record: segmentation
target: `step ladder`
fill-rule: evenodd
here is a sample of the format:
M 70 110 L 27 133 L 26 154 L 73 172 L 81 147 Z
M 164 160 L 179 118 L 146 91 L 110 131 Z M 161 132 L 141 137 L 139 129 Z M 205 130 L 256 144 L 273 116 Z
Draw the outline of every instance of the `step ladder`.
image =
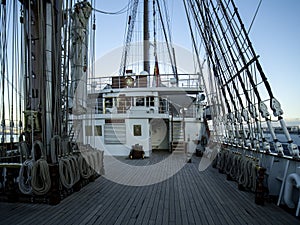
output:
M 171 144 L 172 152 L 177 153 L 186 153 L 186 143 L 184 140 L 184 135 L 183 122 L 181 121 L 173 121 L 172 126 L 172 140 Z
M 82 121 L 80 120 L 70 120 L 69 123 L 70 128 L 69 133 L 69 137 L 71 142 L 78 142 L 79 140 L 79 135 L 83 127 Z

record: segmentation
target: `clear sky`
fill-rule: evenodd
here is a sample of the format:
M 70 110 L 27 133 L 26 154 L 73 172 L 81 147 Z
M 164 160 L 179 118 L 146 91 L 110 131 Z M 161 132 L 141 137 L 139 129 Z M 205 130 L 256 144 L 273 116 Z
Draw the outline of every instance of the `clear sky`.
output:
M 280 102 L 284 111 L 284 118 L 288 119 L 298 119 L 300 123 L 300 103 L 299 99 L 300 95 L 300 0 L 263 0 L 249 35 L 256 52 L 260 57 L 260 61 L 271 85 L 274 95 Z M 126 13 L 121 15 L 105 15 L 97 13 L 96 21 L 97 25 L 96 42 L 96 59 L 123 45 L 126 20 Z M 192 46 L 186 46 L 189 42 L 185 41 L 190 38 L 189 32 L 183 32 L 187 25 L 183 9 L 182 0 L 166 0 L 171 7 L 170 13 L 173 31 L 172 30 L 174 44 L 188 48 Z M 246 28 L 249 28 L 260 0 L 235 0 L 241 16 Z M 102 0 L 96 0 L 96 9 L 115 12 L 127 5 L 128 0 L 112 0 L 108 1 Z

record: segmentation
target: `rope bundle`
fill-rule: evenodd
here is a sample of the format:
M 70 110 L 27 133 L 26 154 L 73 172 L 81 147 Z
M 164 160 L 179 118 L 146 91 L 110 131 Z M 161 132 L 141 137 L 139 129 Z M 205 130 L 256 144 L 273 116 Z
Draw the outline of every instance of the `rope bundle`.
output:
M 99 151 L 94 149 L 90 147 L 88 147 L 82 151 L 81 152 L 81 153 L 78 160 L 80 172 L 80 175 L 85 179 L 89 178 L 89 177 L 95 173 L 103 175 L 104 174 L 103 159 L 103 151 Z
M 65 188 L 69 189 L 73 187 L 73 185 L 80 181 L 81 178 L 86 179 L 90 178 L 93 174 L 104 174 L 103 159 L 103 151 L 96 150 L 90 146 L 83 146 L 79 155 L 72 155 L 70 152 L 66 153 L 69 149 L 64 149 L 60 137 L 56 136 L 51 140 L 51 145 L 50 158 L 53 163 L 57 161 L 59 170 L 59 179 L 61 183 Z M 48 164 L 46 160 L 46 154 L 42 144 L 40 141 L 36 141 L 32 147 L 31 154 L 31 158 L 26 160 L 21 166 L 19 173 L 19 181 L 18 183 L 20 191 L 24 194 L 44 195 L 49 192 L 51 185 L 51 179 Z M 26 143 L 22 143 L 19 147 L 21 152 L 26 156 L 27 148 Z M 37 160 L 35 159 L 38 154 L 35 153 L 39 148 L 41 157 Z
M 33 160 L 29 159 L 27 159 L 21 166 L 19 173 L 19 180 L 18 184 L 20 191 L 24 194 L 32 194 L 31 179 L 31 172 L 33 165 Z M 26 177 L 25 179 L 24 173 L 26 170 Z
M 69 189 L 70 187 L 71 189 L 74 184 L 74 176 L 72 172 L 70 162 L 68 158 L 61 158 L 59 161 L 59 170 L 60 180 L 63 186 Z
M 47 194 L 51 187 L 51 181 L 48 163 L 47 162 L 45 159 L 41 158 L 34 163 L 32 170 L 32 179 L 31 183 L 32 189 L 34 194 L 38 195 L 42 195 Z
M 78 160 L 79 164 L 79 168 L 80 174 L 82 178 L 87 179 L 92 175 L 92 170 L 90 166 L 90 163 L 86 161 L 89 160 L 89 157 L 84 157 L 81 155 L 80 155 Z
M 47 193 L 50 189 L 51 187 L 51 181 L 49 169 L 47 161 L 45 160 L 46 156 L 42 143 L 39 141 L 37 141 L 33 144 L 31 154 L 31 159 L 27 159 L 22 165 L 19 172 L 19 181 L 18 185 L 20 190 L 23 194 L 31 194 L 33 193 L 37 195 L 43 195 Z M 35 160 L 35 154 L 36 146 L 38 146 L 41 152 L 41 158 L 36 161 Z M 25 144 L 21 144 L 20 149 L 25 148 Z M 27 172 L 26 174 L 26 178 L 25 179 L 24 173 Z
M 236 180 L 239 184 L 246 188 L 250 189 L 254 192 L 256 188 L 257 170 L 257 165 L 256 161 L 252 158 L 243 156 L 229 151 L 223 150 L 218 155 L 216 160 L 217 160 L 216 164 L 218 169 L 222 172 L 224 172 L 228 175 L 234 180 Z
M 60 179 L 63 186 L 69 189 L 77 182 L 82 178 L 84 179 L 88 179 L 96 173 L 99 174 L 104 174 L 103 163 L 103 151 L 98 151 L 92 148 L 87 147 L 82 150 L 80 156 L 70 156 L 59 159 L 59 167 Z
M 64 187 L 68 189 L 72 188 L 74 184 L 78 182 L 80 180 L 80 176 L 78 162 L 78 157 L 76 156 L 70 156 L 68 157 L 60 158 L 59 163 L 59 173 L 61 182 Z
M 71 170 L 74 176 L 74 181 L 75 183 L 79 181 L 80 179 L 79 165 L 78 162 L 78 156 L 70 156 L 70 162 Z

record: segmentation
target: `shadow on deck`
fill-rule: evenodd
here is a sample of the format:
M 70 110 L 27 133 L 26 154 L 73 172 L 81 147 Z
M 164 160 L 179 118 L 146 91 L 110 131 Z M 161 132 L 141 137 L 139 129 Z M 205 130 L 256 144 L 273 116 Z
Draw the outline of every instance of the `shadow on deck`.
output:
M 62 201 L 59 205 L 53 206 L 41 204 L 6 203 L 0 201 L 0 224 L 7 224 L 123 224 L 220 224 L 299 224 L 300 220 L 289 214 L 282 209 L 272 204 L 267 203 L 263 206 L 259 206 L 254 203 L 254 193 L 238 191 L 236 182 L 226 181 L 225 175 L 219 174 L 217 170 L 210 167 L 201 173 L 198 169 L 200 158 L 193 157 L 191 163 L 186 164 L 173 176 L 159 183 L 143 186 L 129 186 L 114 182 L 108 179 L 106 175 L 85 187 L 79 192 L 73 194 Z M 106 172 L 110 173 L 116 162 L 121 162 L 126 165 L 134 166 L 136 172 L 130 175 L 130 179 L 137 176 L 139 169 L 149 165 L 158 165 L 170 156 L 166 153 L 155 153 L 152 157 L 142 160 L 131 160 L 124 157 L 118 157 L 116 161 L 104 161 Z M 170 167 L 164 165 L 153 171 L 160 173 L 170 172 Z M 121 172 L 116 170 L 121 178 L 129 171 Z

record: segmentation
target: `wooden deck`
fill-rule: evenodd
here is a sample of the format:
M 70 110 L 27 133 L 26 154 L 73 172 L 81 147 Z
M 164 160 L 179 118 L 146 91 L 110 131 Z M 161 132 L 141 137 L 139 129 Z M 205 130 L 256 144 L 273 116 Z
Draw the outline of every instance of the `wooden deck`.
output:
M 181 224 L 185 225 L 190 224 L 264 224 L 300 224 L 300 219 L 286 212 L 282 209 L 270 203 L 266 203 L 265 206 L 259 206 L 254 203 L 254 193 L 239 191 L 235 182 L 225 180 L 225 175 L 218 173 L 217 170 L 210 167 L 203 172 L 198 171 L 199 158 L 193 156 L 192 163 L 187 164 L 178 173 L 167 180 L 153 185 L 135 187 L 118 184 L 111 181 L 103 177 L 98 178 L 95 182 L 91 183 L 65 199 L 58 205 L 11 203 L 0 202 L 0 224 L 106 224 Z M 158 160 L 154 157 L 143 160 L 135 160 L 121 159 L 125 162 L 137 165 L 154 164 Z

